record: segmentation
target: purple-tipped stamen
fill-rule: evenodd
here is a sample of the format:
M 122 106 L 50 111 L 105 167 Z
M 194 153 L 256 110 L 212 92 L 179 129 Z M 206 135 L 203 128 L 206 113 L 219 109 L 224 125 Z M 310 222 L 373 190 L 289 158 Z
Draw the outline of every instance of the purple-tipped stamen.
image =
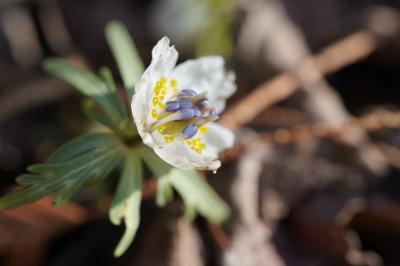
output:
M 209 115 L 212 116 L 217 116 L 217 112 L 215 108 L 211 108 L 210 112 L 209 110 Z
M 196 103 L 197 106 L 201 109 L 203 109 L 207 107 L 208 105 L 208 100 L 209 99 L 205 98 L 201 100 Z
M 180 101 L 179 104 L 180 104 L 180 108 L 183 109 L 193 108 L 193 106 L 192 102 L 188 101 Z
M 193 118 L 195 115 L 195 110 L 192 108 L 184 108 L 186 109 L 181 109 L 179 113 L 180 113 L 180 120 L 185 120 Z
M 179 98 L 189 98 L 197 95 L 197 92 L 191 89 L 183 89 L 178 95 Z
M 195 108 L 194 109 L 194 113 L 195 111 L 194 116 L 194 117 L 198 118 L 202 117 L 203 114 L 202 113 L 199 109 Z
M 181 106 L 180 107 L 180 102 L 176 101 L 168 101 L 167 103 L 166 101 L 166 106 L 165 110 L 168 112 L 175 112 L 179 110 Z
M 191 124 L 187 125 L 184 129 L 183 127 L 182 132 L 186 137 L 188 139 L 189 139 L 193 138 L 196 134 L 198 130 L 197 126 L 194 124 Z

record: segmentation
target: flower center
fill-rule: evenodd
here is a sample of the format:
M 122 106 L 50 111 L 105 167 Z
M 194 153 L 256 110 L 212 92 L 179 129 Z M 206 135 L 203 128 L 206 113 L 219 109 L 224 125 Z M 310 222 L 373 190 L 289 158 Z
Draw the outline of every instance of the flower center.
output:
M 215 121 L 218 117 L 214 108 L 210 107 L 205 93 L 198 93 L 191 89 L 184 89 L 178 92 L 176 80 L 172 80 L 168 83 L 168 79 L 162 76 L 155 86 L 152 98 L 152 102 L 151 117 L 155 120 L 150 126 L 150 131 L 160 133 L 166 143 L 168 143 L 174 140 L 181 140 L 193 150 L 199 153 L 203 151 L 206 146 L 200 137 L 195 137 L 198 133 L 207 134 L 207 129 L 204 125 L 208 122 Z

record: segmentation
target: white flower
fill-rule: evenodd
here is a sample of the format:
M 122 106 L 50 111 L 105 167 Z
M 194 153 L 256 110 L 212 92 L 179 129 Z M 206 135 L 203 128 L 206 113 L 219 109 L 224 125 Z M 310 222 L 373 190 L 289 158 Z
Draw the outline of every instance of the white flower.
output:
M 183 169 L 198 169 L 217 170 L 221 165 L 217 155 L 223 150 L 232 146 L 234 141 L 233 133 L 214 122 L 225 107 L 225 100 L 234 93 L 236 89 L 234 73 L 225 73 L 223 57 L 217 56 L 209 56 L 187 61 L 176 66 L 178 53 L 174 47 L 169 45 L 169 39 L 164 36 L 153 49 L 151 63 L 135 86 L 135 94 L 132 100 L 132 113 L 139 133 L 144 143 L 154 149 L 158 156 L 173 166 Z

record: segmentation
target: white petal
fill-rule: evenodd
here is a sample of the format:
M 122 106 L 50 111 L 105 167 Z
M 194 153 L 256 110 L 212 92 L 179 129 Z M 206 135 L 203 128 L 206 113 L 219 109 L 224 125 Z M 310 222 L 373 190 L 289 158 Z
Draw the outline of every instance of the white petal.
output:
M 192 60 L 188 60 L 183 63 L 178 65 L 171 74 L 172 78 L 177 80 L 179 89 L 185 89 L 190 88 L 200 93 L 206 91 L 211 105 L 216 108 L 218 114 L 222 112 L 226 104 L 226 99 L 232 95 L 236 90 L 236 86 L 234 82 L 235 76 L 232 72 L 226 73 L 224 66 L 224 59 L 219 56 L 207 56 Z
M 190 149 L 187 145 L 182 142 L 175 141 L 170 143 L 162 148 L 156 148 L 154 149 L 158 156 L 168 163 L 178 168 L 183 169 L 194 169 L 211 170 L 215 170 L 219 168 L 221 164 L 216 155 L 199 154 Z
M 174 46 L 169 46 L 170 41 L 167 37 L 163 37 L 152 50 L 152 61 L 148 68 L 146 69 L 141 78 L 135 86 L 135 94 L 133 97 L 131 106 L 133 117 L 137 126 L 138 131 L 143 140 L 144 143 L 152 147 L 154 146 L 154 141 L 149 132 L 146 132 L 146 127 L 151 109 L 150 105 L 151 103 L 151 99 L 156 82 L 163 76 L 168 76 L 176 65 L 178 54 Z
M 206 146 L 202 153 L 200 154 L 190 149 L 188 145 L 184 144 L 183 142 L 175 141 L 168 144 L 162 148 L 156 148 L 155 151 L 163 160 L 176 167 L 183 169 L 192 169 L 215 170 L 220 167 L 221 163 L 218 159 L 219 153 L 224 150 L 233 146 L 234 142 L 234 134 L 229 130 L 215 123 L 208 123 L 206 125 L 208 132 L 207 134 L 198 133 L 194 138 L 200 137 Z
M 233 132 L 220 125 L 216 123 L 208 123 L 204 126 L 206 127 L 208 132 L 203 138 L 204 141 L 207 146 L 208 147 L 212 148 L 214 153 L 218 154 L 224 150 L 231 148 L 233 146 L 235 138 Z

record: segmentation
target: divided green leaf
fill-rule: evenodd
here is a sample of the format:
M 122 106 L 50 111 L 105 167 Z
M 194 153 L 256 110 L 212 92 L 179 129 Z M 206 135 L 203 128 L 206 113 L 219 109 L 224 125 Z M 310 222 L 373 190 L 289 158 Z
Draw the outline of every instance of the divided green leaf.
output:
M 125 232 L 114 252 L 114 256 L 120 256 L 125 252 L 132 242 L 134 238 L 138 228 L 140 220 L 140 211 L 142 180 L 142 167 L 139 155 L 136 152 L 136 150 L 130 150 L 128 153 L 119 183 L 109 212 L 110 219 L 114 225 L 120 225 L 123 218 L 125 223 Z
M 56 195 L 54 202 L 54 206 L 59 206 L 64 203 L 83 185 L 90 180 L 92 182 L 99 182 L 109 174 L 116 166 L 120 164 L 125 155 L 125 148 L 118 138 L 114 134 L 98 133 L 99 134 L 86 135 L 79 137 L 64 145 L 50 157 L 48 163 L 33 165 L 28 168 L 29 173 L 17 177 L 17 182 L 27 186 L 0 199 L 0 210 L 8 209 L 31 203 L 44 197 L 50 195 Z

